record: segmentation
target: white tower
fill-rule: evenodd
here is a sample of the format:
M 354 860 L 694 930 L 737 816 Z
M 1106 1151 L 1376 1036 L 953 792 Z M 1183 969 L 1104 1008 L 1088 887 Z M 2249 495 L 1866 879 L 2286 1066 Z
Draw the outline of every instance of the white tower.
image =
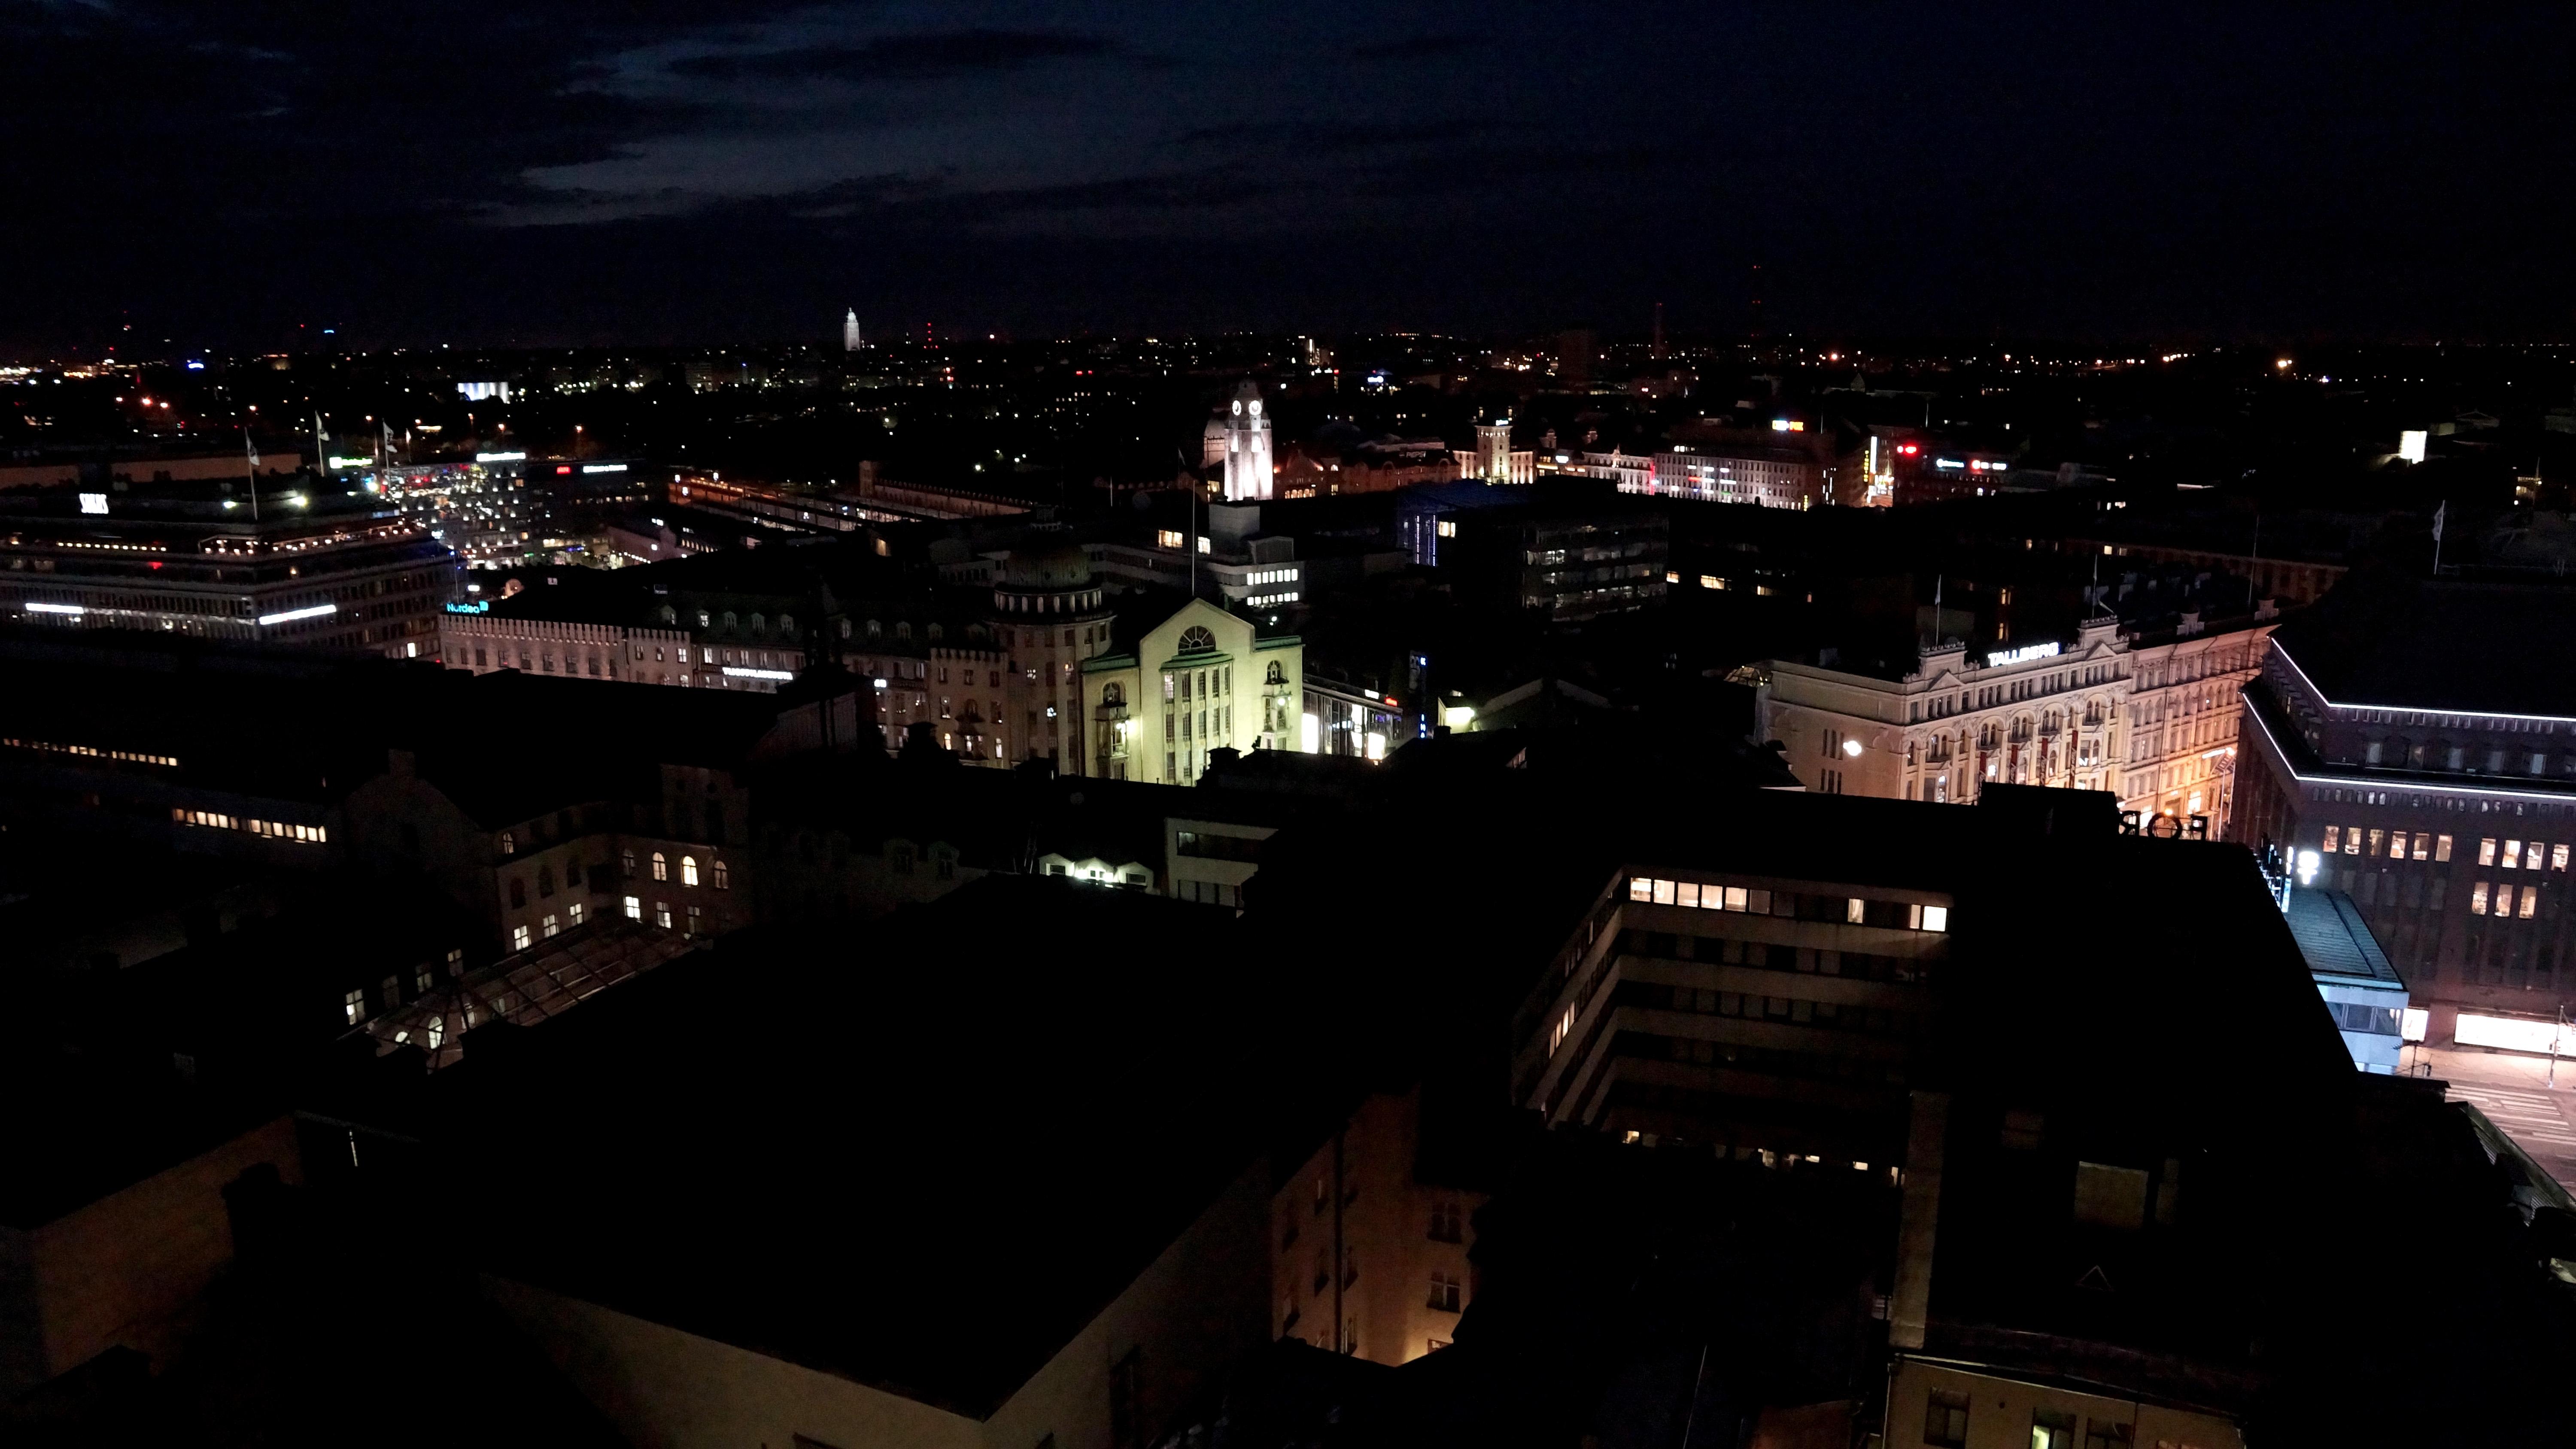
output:
M 853 307 L 846 313 L 842 334 L 845 352 L 854 352 L 861 349 L 863 342 L 860 324 Z
M 1224 461 L 1223 495 L 1227 501 L 1266 501 L 1272 497 L 1273 473 L 1270 426 L 1256 385 L 1247 379 L 1238 389 L 1226 421 L 1226 451 Z

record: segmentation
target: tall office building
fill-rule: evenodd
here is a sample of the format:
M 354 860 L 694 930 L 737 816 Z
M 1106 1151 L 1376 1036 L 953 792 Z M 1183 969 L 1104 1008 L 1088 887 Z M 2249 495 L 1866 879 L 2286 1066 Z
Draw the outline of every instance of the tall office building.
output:
M 860 350 L 863 345 L 863 339 L 860 323 L 853 308 L 846 313 L 842 331 L 842 338 L 845 352 L 854 352 Z
M 1226 420 L 1226 452 L 1224 458 L 1224 498 L 1229 501 L 1266 501 L 1273 495 L 1272 432 L 1256 385 L 1247 379 L 1237 390 Z

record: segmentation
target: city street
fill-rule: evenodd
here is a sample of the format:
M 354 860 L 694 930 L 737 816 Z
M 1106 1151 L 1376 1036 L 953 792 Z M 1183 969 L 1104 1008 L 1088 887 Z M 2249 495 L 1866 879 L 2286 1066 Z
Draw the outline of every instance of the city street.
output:
M 2429 1066 L 2431 1076 L 2448 1081 L 2448 1098 L 2473 1103 L 2562 1184 L 2576 1191 L 2576 1089 L 2576 1057 L 2558 1062 L 2555 1087 L 2548 1086 L 2548 1058 L 2477 1048 L 2408 1048 L 2407 1063 L 2411 1068 L 2419 1059 Z

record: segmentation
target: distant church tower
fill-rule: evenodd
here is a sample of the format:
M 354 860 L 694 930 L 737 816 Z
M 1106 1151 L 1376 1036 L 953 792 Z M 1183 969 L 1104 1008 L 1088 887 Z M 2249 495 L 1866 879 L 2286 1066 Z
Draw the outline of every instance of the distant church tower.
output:
M 1223 495 L 1227 501 L 1263 501 L 1272 498 L 1273 470 L 1271 429 L 1256 385 L 1247 379 L 1237 390 L 1226 424 Z
M 863 345 L 860 323 L 853 308 L 846 313 L 842 331 L 842 338 L 845 352 L 854 352 L 860 350 Z

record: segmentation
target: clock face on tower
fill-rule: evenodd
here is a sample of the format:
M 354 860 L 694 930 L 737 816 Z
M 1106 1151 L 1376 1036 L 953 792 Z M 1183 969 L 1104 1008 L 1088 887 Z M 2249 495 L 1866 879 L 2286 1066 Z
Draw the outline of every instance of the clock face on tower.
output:
M 1242 404 L 1239 399 L 1233 403 L 1233 411 L 1239 415 L 1242 411 Z
M 1249 403 L 1248 407 L 1250 414 L 1257 417 L 1261 411 L 1261 403 L 1256 400 Z

